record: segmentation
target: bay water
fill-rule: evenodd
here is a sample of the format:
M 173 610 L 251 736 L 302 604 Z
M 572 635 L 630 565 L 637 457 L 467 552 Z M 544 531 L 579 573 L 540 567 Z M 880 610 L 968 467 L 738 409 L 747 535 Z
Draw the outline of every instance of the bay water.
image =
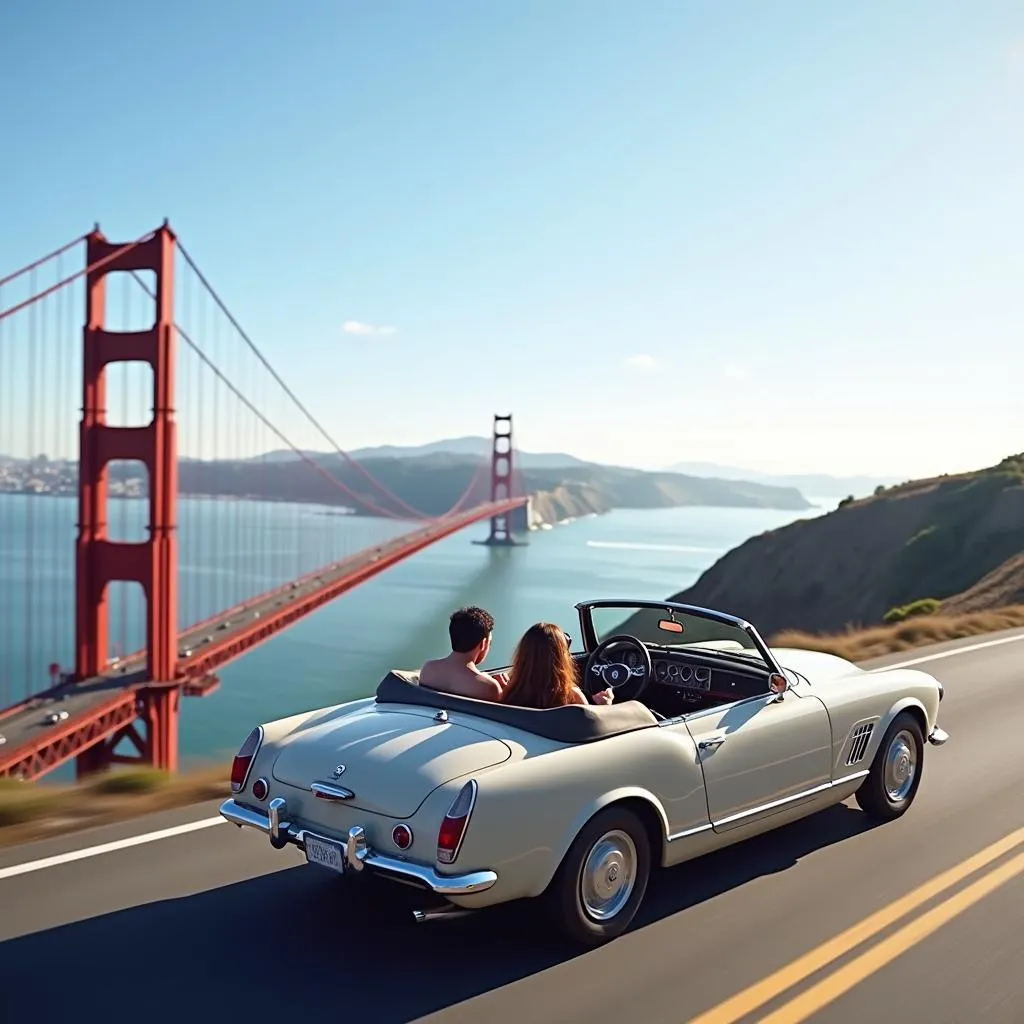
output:
M 689 585 L 720 556 L 752 536 L 800 518 L 814 517 L 835 507 L 836 499 L 810 499 L 816 506 L 808 511 L 695 507 L 654 510 L 618 510 L 531 532 L 522 548 L 491 548 L 471 543 L 486 536 L 487 522 L 471 527 L 432 546 L 347 593 L 220 671 L 221 687 L 208 698 L 183 700 L 180 738 L 182 763 L 228 759 L 254 724 L 370 694 L 390 668 L 418 668 L 425 659 L 448 653 L 447 620 L 454 608 L 473 603 L 485 607 L 497 619 L 490 667 L 506 665 L 517 640 L 529 625 L 540 620 L 555 621 L 579 641 L 576 602 L 594 598 L 663 598 Z M 0 606 L 0 673 L 7 673 L 4 705 L 23 695 L 27 668 L 37 677 L 54 657 L 69 665 L 73 630 L 74 500 L 0 494 Z M 208 545 L 200 558 L 197 544 L 224 518 L 211 503 L 182 499 L 178 506 L 181 525 L 180 587 L 182 594 L 197 593 L 204 607 L 212 598 L 202 582 L 238 567 L 223 565 L 216 545 Z M 324 527 L 353 533 L 349 549 L 378 543 L 410 525 L 358 517 L 309 515 L 309 532 Z M 238 502 L 231 519 L 254 533 L 272 516 L 295 515 L 280 503 Z M 141 600 L 131 600 L 122 629 L 141 638 Z M 282 544 L 306 548 L 308 531 L 281 531 Z M 125 499 L 129 518 L 144 522 L 145 502 Z M 38 523 L 28 555 L 23 539 L 28 516 Z M 297 563 L 305 570 L 315 568 L 315 543 Z M 119 618 L 118 602 L 112 601 L 112 620 Z M 48 515 L 56 528 L 45 530 Z M 266 579 L 267 586 L 286 581 Z

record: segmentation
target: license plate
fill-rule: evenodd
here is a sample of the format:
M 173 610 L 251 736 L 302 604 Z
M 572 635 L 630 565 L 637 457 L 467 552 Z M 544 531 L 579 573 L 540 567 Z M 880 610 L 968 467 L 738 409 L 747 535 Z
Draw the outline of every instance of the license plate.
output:
M 339 873 L 344 873 L 345 867 L 343 852 L 341 847 L 334 843 L 307 835 L 304 841 L 307 863 L 315 864 L 329 868 Z

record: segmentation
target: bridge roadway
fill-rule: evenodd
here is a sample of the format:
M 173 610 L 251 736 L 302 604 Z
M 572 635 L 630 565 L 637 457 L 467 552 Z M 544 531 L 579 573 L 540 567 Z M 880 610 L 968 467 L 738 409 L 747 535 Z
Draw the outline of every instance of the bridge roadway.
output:
M 255 646 L 257 640 L 236 653 L 231 649 L 242 637 L 251 637 L 254 629 L 310 602 L 315 603 L 326 594 L 335 596 L 448 535 L 523 500 L 519 499 L 493 506 L 483 505 L 441 522 L 436 522 L 355 554 L 323 570 L 311 574 L 190 628 L 179 636 L 179 667 L 186 672 L 212 671 Z M 0 710 L 0 734 L 6 741 L 0 745 L 0 771 L 37 745 L 48 743 L 57 732 L 69 731 L 128 689 L 145 684 L 145 659 L 140 653 L 121 660 L 105 675 L 78 683 L 68 683 L 26 703 L 24 707 L 5 716 Z M 47 721 L 50 713 L 66 711 L 69 717 L 53 725 Z
M 972 876 L 916 910 L 905 905 L 908 892 L 1024 826 L 1024 703 L 1019 692 L 1024 630 L 1001 644 L 984 637 L 874 663 L 933 659 L 920 664 L 947 685 L 940 721 L 952 736 L 945 748 L 928 748 L 924 782 L 915 806 L 901 821 L 870 829 L 853 804 L 656 876 L 640 918 L 628 934 L 601 949 L 573 955 L 547 928 L 536 926 L 529 906 L 504 908 L 455 921 L 416 925 L 405 915 L 415 894 L 401 890 L 374 908 L 363 888 L 350 889 L 327 873 L 301 864 L 297 851 L 276 853 L 256 834 L 217 823 L 215 803 L 0 852 L 0 972 L 4 1020 L 98 1018 L 113 1007 L 145 1007 L 147 1021 L 232 1021 L 247 1016 L 313 1021 L 337 1018 L 385 1023 L 423 1019 L 445 1024 L 519 1024 L 526 1015 L 543 1022 L 743 1022 L 857 1024 L 875 1018 L 939 1024 L 1019 1024 L 1024 1018 L 1023 872 L 954 917 L 950 893 L 971 891 Z M 896 919 L 857 949 L 823 947 L 854 924 L 887 907 Z M 763 980 L 813 949 L 821 954 L 816 975 L 791 966 L 777 995 Z M 758 982 L 744 1018 L 723 1010 L 697 1017 Z M 931 935 L 907 935 L 897 930 L 908 921 L 921 930 L 931 909 L 944 920 Z M 977 876 L 984 879 L 1024 849 L 1023 842 Z M 202 827 L 161 838 L 151 832 L 191 822 Z M 149 836 L 145 845 L 125 846 L 126 837 Z

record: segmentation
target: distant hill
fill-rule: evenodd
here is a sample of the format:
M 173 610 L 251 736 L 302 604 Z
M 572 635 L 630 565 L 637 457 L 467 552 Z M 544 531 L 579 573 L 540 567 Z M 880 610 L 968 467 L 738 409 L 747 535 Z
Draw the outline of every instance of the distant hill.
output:
M 748 618 L 767 634 L 791 628 L 811 632 L 838 632 L 849 626 L 873 626 L 891 615 L 988 610 L 1021 601 L 1024 587 L 1024 455 L 1016 455 L 983 470 L 904 483 L 863 499 L 842 502 L 835 511 L 758 535 L 724 555 L 689 588 L 672 599 L 717 608 Z
M 367 460 L 420 458 L 440 454 L 466 455 L 481 457 L 490 455 L 492 442 L 491 438 L 479 436 L 466 436 L 413 446 L 401 446 L 387 445 L 357 449 L 348 453 L 361 463 Z M 551 468 L 588 465 L 585 461 L 565 453 L 532 453 L 516 450 L 518 464 L 524 468 Z M 292 450 L 276 450 L 258 458 L 264 461 L 292 461 L 300 457 Z M 306 451 L 307 456 L 319 458 L 327 453 Z
M 544 522 L 618 508 L 662 508 L 688 506 L 751 507 L 800 510 L 812 507 L 797 490 L 744 482 L 714 480 L 578 462 L 575 466 L 523 468 L 525 490 L 535 497 L 535 512 Z M 326 473 L 317 472 L 304 460 L 269 458 L 214 462 L 182 462 L 179 467 L 179 489 L 184 494 L 236 497 L 356 506 L 329 478 L 333 476 L 366 501 L 397 511 L 371 483 L 339 456 L 315 455 L 314 460 Z M 471 456 L 439 451 L 408 458 L 361 458 L 358 463 L 388 490 L 427 516 L 445 512 L 459 499 L 488 456 Z M 483 473 L 467 504 L 474 504 L 489 498 L 489 474 Z
M 730 480 L 742 480 L 797 488 L 802 494 L 814 497 L 833 497 L 842 498 L 847 496 L 862 497 L 869 495 L 879 486 L 887 487 L 900 483 L 901 477 L 875 477 L 863 475 L 851 476 L 833 476 L 826 474 L 803 474 L 781 475 L 765 474 L 730 466 L 703 462 L 683 462 L 667 467 L 667 471 Z

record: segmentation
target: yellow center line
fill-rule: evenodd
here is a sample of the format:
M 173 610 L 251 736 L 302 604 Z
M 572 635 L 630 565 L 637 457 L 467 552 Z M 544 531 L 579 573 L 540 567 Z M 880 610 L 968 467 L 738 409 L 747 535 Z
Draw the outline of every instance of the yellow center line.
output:
M 935 877 L 819 946 L 709 1010 L 690 1020 L 688 1024 L 732 1024 L 788 990 L 876 935 L 911 912 L 1024 843 L 1024 828 L 1021 828 Z
M 857 957 L 761 1020 L 758 1024 L 798 1024 L 817 1012 L 909 950 L 991 893 L 1024 872 L 1024 852 L 985 875 Z

